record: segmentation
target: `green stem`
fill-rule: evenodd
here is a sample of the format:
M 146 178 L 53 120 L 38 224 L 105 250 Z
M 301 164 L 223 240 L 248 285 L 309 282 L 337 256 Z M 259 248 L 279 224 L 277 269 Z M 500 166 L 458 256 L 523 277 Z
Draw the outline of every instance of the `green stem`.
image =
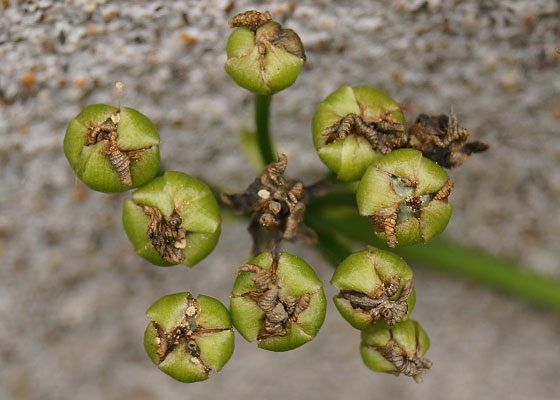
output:
M 270 107 L 272 96 L 270 95 L 263 95 L 255 94 L 255 117 L 257 136 L 258 145 L 262 159 L 265 165 L 277 161 L 275 152 L 274 151 L 270 136 L 269 127 Z

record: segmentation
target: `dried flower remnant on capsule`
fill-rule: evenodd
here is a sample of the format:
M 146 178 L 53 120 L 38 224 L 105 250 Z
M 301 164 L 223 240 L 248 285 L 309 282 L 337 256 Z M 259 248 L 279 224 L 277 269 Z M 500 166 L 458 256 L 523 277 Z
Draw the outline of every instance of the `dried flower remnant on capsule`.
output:
M 237 15 L 230 20 L 230 27 L 236 28 L 228 39 L 227 50 L 228 59 L 225 64 L 225 69 L 235 82 L 247 89 L 261 95 L 269 95 L 279 91 L 293 84 L 306 58 L 302 42 L 299 37 L 293 30 L 282 28 L 280 24 L 272 20 L 270 12 L 262 13 L 252 10 Z
M 454 168 L 460 166 L 468 159 L 471 154 L 486 151 L 491 145 L 478 141 L 468 141 L 469 137 L 469 132 L 467 129 L 460 127 L 457 118 L 452 110 L 450 115 L 429 116 L 425 114 L 420 114 L 417 118 L 414 125 L 410 127 L 408 135 L 408 143 L 406 147 L 417 149 L 421 151 L 424 156 L 446 168 Z
M 421 383 L 423 375 L 431 368 L 432 362 L 423 357 L 428 350 L 430 345 L 429 338 L 418 322 L 410 320 L 401 323 L 395 326 L 386 328 L 377 328 L 365 330 L 361 333 L 362 341 L 360 347 L 361 356 L 365 365 L 373 371 L 391 373 L 398 375 L 402 374 L 412 377 L 417 383 Z
M 180 251 L 186 247 L 186 231 L 181 227 L 182 219 L 175 209 L 168 221 L 164 219 L 160 211 L 154 207 L 143 205 L 142 208 L 145 214 L 150 217 L 146 233 L 152 244 L 165 262 L 172 264 L 177 264 L 184 261 L 184 254 Z
M 262 13 L 255 10 L 249 10 L 235 16 L 230 19 L 229 24 L 230 28 L 245 27 L 255 31 L 260 27 L 273 19 L 270 12 L 266 11 Z
M 313 140 L 319 156 L 329 169 L 336 173 L 338 179 L 349 181 L 360 179 L 368 166 L 383 155 L 395 149 L 406 145 L 405 122 L 401 109 L 396 101 L 380 90 L 367 86 L 351 87 L 344 85 L 333 92 L 322 102 L 318 105 L 313 118 Z
M 387 242 L 390 247 L 410 245 L 420 243 L 426 243 L 444 230 L 450 219 L 452 208 L 448 203 L 448 198 L 454 185 L 444 170 L 434 162 L 422 156 L 420 151 L 412 149 L 397 149 L 370 165 L 358 186 L 357 195 L 358 208 L 361 215 L 368 216 L 376 234 Z
M 301 181 L 296 179 L 287 179 L 284 175 L 288 162 L 286 154 L 278 154 L 278 162 L 269 164 L 264 170 L 243 193 L 235 194 L 222 193 L 221 197 L 223 202 L 232 208 L 237 214 L 253 213 L 249 226 L 249 230 L 253 238 L 254 245 L 253 254 L 260 253 L 268 248 L 273 249 L 280 240 L 302 240 L 308 243 L 314 243 L 317 235 L 303 223 L 307 203 L 312 195 L 323 192 L 319 184 L 311 187 L 305 187 Z M 270 233 L 270 244 L 267 244 L 263 229 Z
M 152 305 L 147 311 L 147 315 L 151 320 L 146 329 L 144 340 L 145 349 L 152 361 L 165 373 L 182 382 L 194 382 L 208 379 L 211 370 L 219 371 L 230 358 L 234 348 L 234 338 L 229 311 L 217 300 L 207 296 L 200 295 L 196 298 L 187 292 L 165 296 Z
M 202 182 L 181 172 L 166 171 L 164 175 L 153 180 L 132 193 L 132 199 L 125 199 L 123 210 L 123 226 L 137 253 L 155 265 L 166 266 L 182 263 L 187 266 L 193 266 L 208 255 L 215 247 L 219 238 L 221 221 L 217 202 L 209 188 Z
M 247 341 L 259 340 L 259 348 L 275 351 L 286 351 L 300 346 L 313 339 L 323 322 L 326 309 L 326 302 L 321 283 L 309 265 L 297 257 L 283 252 L 276 258 L 269 252 L 264 252 L 240 267 L 232 292 L 230 307 L 234 326 Z
M 358 114 L 350 113 L 339 121 L 320 132 L 322 136 L 327 136 L 327 144 L 333 143 L 339 140 L 343 140 L 351 134 L 360 135 L 364 137 L 370 144 L 372 148 L 382 154 L 386 154 L 395 149 L 403 147 L 406 143 L 406 135 L 397 136 L 396 134 L 405 131 L 405 125 L 388 119 L 386 115 L 381 116 L 378 120 L 367 123 Z
M 415 294 L 412 281 L 413 273 L 409 266 L 399 257 L 389 252 L 370 247 L 365 251 L 355 253 L 346 258 L 336 269 L 330 284 L 341 290 L 334 298 L 334 302 L 341 315 L 354 327 L 361 330 L 375 326 L 393 326 L 407 319 L 415 304 Z
M 72 120 L 68 126 L 64 140 L 64 152 L 77 175 L 87 186 L 95 190 L 107 192 L 121 192 L 144 184 L 156 175 L 159 164 L 159 136 L 152 123 L 147 117 L 135 110 L 126 107 L 117 108 L 102 104 L 95 104 L 87 107 Z

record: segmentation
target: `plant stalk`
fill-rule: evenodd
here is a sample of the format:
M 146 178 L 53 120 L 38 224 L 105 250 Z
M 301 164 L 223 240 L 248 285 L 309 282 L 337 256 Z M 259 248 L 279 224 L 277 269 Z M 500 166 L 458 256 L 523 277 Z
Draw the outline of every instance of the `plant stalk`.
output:
M 269 126 L 270 112 L 270 107 L 272 96 L 270 95 L 263 95 L 255 94 L 255 119 L 258 145 L 261 157 L 265 165 L 278 161 L 277 159 L 270 136 Z

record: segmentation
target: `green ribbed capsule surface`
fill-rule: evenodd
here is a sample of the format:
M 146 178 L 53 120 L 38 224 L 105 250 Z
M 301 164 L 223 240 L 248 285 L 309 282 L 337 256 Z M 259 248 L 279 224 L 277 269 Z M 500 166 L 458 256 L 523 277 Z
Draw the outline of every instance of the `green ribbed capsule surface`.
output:
M 211 297 L 200 295 L 195 299 L 188 291 L 165 296 L 158 300 L 145 312 L 150 319 L 144 335 L 144 347 L 149 357 L 163 372 L 179 381 L 187 383 L 206 380 L 209 376 L 210 371 L 220 371 L 230 358 L 234 350 L 234 336 L 229 312 L 221 302 Z
M 120 109 L 104 104 L 95 104 L 87 107 L 74 118 L 68 125 L 64 139 L 64 152 L 71 166 L 78 177 L 91 189 L 104 192 L 122 192 L 141 186 L 150 180 L 156 175 L 159 165 L 159 136 L 151 121 L 144 115 L 133 109 L 126 107 Z
M 313 270 L 304 260 L 287 253 L 281 253 L 277 261 L 274 261 L 271 253 L 264 251 L 239 269 L 231 295 L 230 306 L 233 323 L 238 332 L 249 342 L 258 340 L 258 347 L 268 350 L 280 352 L 296 348 L 313 339 L 319 330 L 324 320 L 326 311 L 326 300 L 321 282 Z
M 333 92 L 322 102 L 318 106 L 313 117 L 312 130 L 314 144 L 320 158 L 330 170 L 334 172 L 339 180 L 351 181 L 360 179 L 369 165 L 382 157 L 382 153 L 372 147 L 371 143 L 361 134 L 357 134 L 355 129 L 351 130 L 350 134 L 345 138 L 329 143 L 329 136 L 322 134 L 325 130 L 340 122 L 351 113 L 358 116 L 366 123 L 372 123 L 384 119 L 401 124 L 403 129 L 392 133 L 396 138 L 401 137 L 404 132 L 405 120 L 398 103 L 385 93 L 375 88 L 366 86 L 352 87 L 344 85 Z
M 446 228 L 452 212 L 452 207 L 448 202 L 448 197 L 451 191 L 453 184 L 445 170 L 434 162 L 422 156 L 420 151 L 412 149 L 399 149 L 390 153 L 373 163 L 367 170 L 358 186 L 357 193 L 357 202 L 360 215 L 369 217 L 377 236 L 387 241 L 390 247 L 411 245 L 419 243 L 426 243 Z
M 432 363 L 423 357 L 429 349 L 430 343 L 428 336 L 421 326 L 417 321 L 407 320 L 392 327 L 380 328 L 375 328 L 362 331 L 361 336 L 360 352 L 364 363 L 368 368 L 376 372 L 381 372 L 392 373 L 398 375 L 402 373 L 407 376 L 410 376 L 418 383 L 422 382 L 422 377 L 425 373 L 427 369 L 431 368 Z
M 255 31 L 246 27 L 238 27 L 233 31 L 228 40 L 226 48 L 228 59 L 225 64 L 225 70 L 236 83 L 244 88 L 261 95 L 270 95 L 291 86 L 295 81 L 305 61 L 303 46 L 299 37 L 294 31 L 282 28 L 277 22 L 271 21 L 260 27 Z
M 220 235 L 221 219 L 217 202 L 209 188 L 202 182 L 182 172 L 166 171 L 164 175 L 155 179 L 132 193 L 132 198 L 124 201 L 122 221 L 125 230 L 137 253 L 155 265 L 166 266 L 181 264 L 191 267 L 203 259 L 215 248 Z
M 386 327 L 407 320 L 415 305 L 415 291 L 413 285 L 413 272 L 403 259 L 393 253 L 370 247 L 367 250 L 350 255 L 337 267 L 331 280 L 331 285 L 341 290 L 332 300 L 340 313 L 354 328 L 361 330 L 376 327 Z

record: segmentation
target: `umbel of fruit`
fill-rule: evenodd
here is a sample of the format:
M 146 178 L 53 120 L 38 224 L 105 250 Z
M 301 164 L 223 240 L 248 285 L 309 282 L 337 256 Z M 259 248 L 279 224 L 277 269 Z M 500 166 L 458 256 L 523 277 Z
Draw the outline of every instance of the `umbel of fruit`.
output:
M 216 246 L 220 232 L 221 220 L 217 203 L 210 189 L 202 182 L 182 172 L 167 171 L 164 175 L 155 179 L 132 193 L 132 199 L 125 199 L 123 210 L 123 226 L 137 253 L 155 265 L 167 266 L 181 263 L 191 267 L 207 256 Z
M 70 164 L 79 178 L 92 189 L 104 192 L 123 192 L 129 189 L 141 186 L 153 178 L 157 174 L 159 163 L 159 146 L 160 138 L 154 126 L 146 116 L 133 109 L 125 107 L 120 109 L 104 104 L 95 104 L 87 107 L 81 112 L 69 123 L 64 140 L 64 152 Z
M 282 28 L 280 24 L 272 20 L 269 12 L 262 13 L 255 11 L 248 11 L 234 17 L 230 22 L 230 27 L 235 28 L 228 40 L 226 50 L 228 59 L 225 64 L 225 70 L 238 85 L 258 94 L 269 95 L 291 86 L 295 81 L 301 68 L 305 61 L 305 55 L 302 43 L 298 35 L 292 30 Z
M 431 362 L 423 357 L 428 350 L 430 345 L 429 338 L 423 329 L 417 321 L 409 320 L 392 327 L 367 330 L 362 331 L 361 335 L 362 341 L 360 347 L 362 359 L 366 366 L 372 370 L 378 372 L 392 373 L 396 375 L 402 373 L 407 376 L 411 376 L 418 383 L 422 382 L 422 375 L 432 366 Z
M 341 290 L 334 298 L 334 303 L 341 314 L 354 328 L 362 330 L 367 328 L 392 326 L 407 319 L 415 304 L 415 293 L 413 285 L 413 272 L 403 259 L 393 253 L 370 247 L 365 251 L 355 253 L 349 256 L 336 268 L 330 284 Z
M 326 301 L 321 282 L 308 264 L 296 256 L 283 252 L 276 258 L 269 252 L 263 252 L 238 269 L 238 274 L 232 292 L 230 307 L 233 323 L 238 332 L 249 342 L 258 340 L 258 347 L 273 351 L 287 351 L 298 347 L 313 339 L 319 330 L 324 320 L 326 311 Z
M 220 371 L 230 358 L 234 350 L 234 337 L 229 312 L 222 303 L 211 297 L 200 295 L 195 299 L 188 291 L 164 296 L 157 301 L 145 312 L 151 321 L 147 326 L 144 337 L 144 347 L 151 360 L 165 373 L 179 381 L 186 383 L 207 380 L 210 371 Z
M 390 247 L 410 245 L 420 243 L 426 243 L 446 228 L 452 212 L 452 206 L 448 204 L 448 197 L 451 192 L 453 184 L 444 169 L 434 162 L 422 156 L 420 151 L 412 149 L 395 150 L 376 161 L 368 168 L 359 184 L 357 191 L 357 201 L 359 213 L 364 216 L 368 216 L 377 236 L 387 241 Z
M 318 106 L 314 114 L 312 130 L 314 144 L 320 158 L 330 170 L 336 174 L 338 179 L 348 181 L 360 179 L 368 166 L 383 155 L 395 148 L 403 147 L 406 143 L 405 126 L 405 119 L 397 102 L 380 90 L 367 86 L 351 87 L 344 85 L 332 93 L 322 102 Z

